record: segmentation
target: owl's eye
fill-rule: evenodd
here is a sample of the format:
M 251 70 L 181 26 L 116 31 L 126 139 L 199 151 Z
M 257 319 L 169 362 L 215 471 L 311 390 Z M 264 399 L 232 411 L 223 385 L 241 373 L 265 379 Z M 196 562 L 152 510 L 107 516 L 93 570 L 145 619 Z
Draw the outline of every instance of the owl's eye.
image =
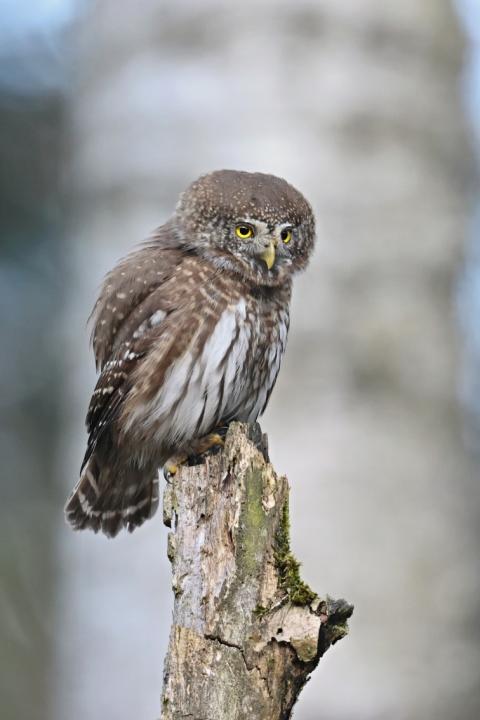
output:
M 244 224 L 238 224 L 235 229 L 237 237 L 242 239 L 246 239 L 250 238 L 254 236 L 254 231 L 252 227 L 248 225 Z
M 280 236 L 284 244 L 288 244 L 291 240 L 292 236 L 292 230 L 288 228 L 286 228 L 281 231 Z

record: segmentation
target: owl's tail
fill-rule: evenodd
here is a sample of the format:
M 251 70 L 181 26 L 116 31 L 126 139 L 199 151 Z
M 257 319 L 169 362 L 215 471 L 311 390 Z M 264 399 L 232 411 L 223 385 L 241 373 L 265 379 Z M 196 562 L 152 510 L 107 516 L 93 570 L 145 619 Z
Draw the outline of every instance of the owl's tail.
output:
M 158 479 L 156 466 L 138 468 L 133 465 L 122 465 L 101 463 L 95 452 L 88 460 L 82 469 L 80 478 L 65 506 L 65 513 L 68 523 L 76 530 L 89 528 L 96 532 L 100 531 L 113 538 L 123 527 L 131 532 L 154 514 L 158 505 Z

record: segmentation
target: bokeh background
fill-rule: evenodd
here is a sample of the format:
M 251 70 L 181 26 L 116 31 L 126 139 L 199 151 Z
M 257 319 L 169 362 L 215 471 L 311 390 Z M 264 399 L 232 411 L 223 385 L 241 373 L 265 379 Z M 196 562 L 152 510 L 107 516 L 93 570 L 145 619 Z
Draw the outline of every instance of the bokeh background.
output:
M 110 540 L 88 534 L 73 534 L 64 524 L 61 507 L 76 478 L 86 439 L 83 420 L 95 376 L 85 323 L 103 275 L 120 256 L 169 217 L 179 192 L 201 172 L 222 167 L 266 171 L 285 176 L 310 198 L 318 218 L 318 244 L 312 266 L 296 284 L 289 348 L 272 402 L 263 420 L 275 466 L 290 478 L 293 545 L 313 588 L 355 602 L 350 636 L 328 653 L 301 696 L 295 712 L 296 720 L 473 720 L 480 717 L 480 457 L 480 257 L 477 171 L 480 117 L 480 6 L 477 0 L 402 0 L 246 0 L 228 3 L 217 0 L 0 0 L 0 177 L 1 205 L 0 311 L 1 315 L 0 700 L 2 720 L 154 720 L 159 714 L 162 667 L 172 607 L 166 537 L 160 514 L 132 535 Z

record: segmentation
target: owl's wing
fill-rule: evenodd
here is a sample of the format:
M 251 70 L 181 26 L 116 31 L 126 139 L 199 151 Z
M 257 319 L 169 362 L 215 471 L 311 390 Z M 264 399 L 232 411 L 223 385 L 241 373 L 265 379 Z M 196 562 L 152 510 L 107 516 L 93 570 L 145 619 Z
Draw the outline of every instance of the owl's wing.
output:
M 84 463 L 90 458 L 100 439 L 119 417 L 123 416 L 116 429 L 117 433 L 128 429 L 135 419 L 137 406 L 147 404 L 162 385 L 168 371 L 189 351 L 194 355 L 205 342 L 227 301 L 225 297 L 212 298 L 211 280 L 215 271 L 200 259 L 186 252 L 170 248 L 146 247 L 120 263 L 107 278 L 94 311 L 93 341 L 97 362 L 102 369 L 90 403 L 86 421 L 89 437 Z
M 89 439 L 83 466 L 92 454 L 100 437 L 116 417 L 131 383 L 132 374 L 161 332 L 160 324 L 175 307 L 167 286 L 177 273 L 185 256 L 181 249 L 170 246 L 168 226 L 162 226 L 153 239 L 125 258 L 106 276 L 90 319 L 93 324 L 92 341 L 97 367 L 101 372 L 91 399 L 86 420 Z
M 181 250 L 150 243 L 126 257 L 106 276 L 89 321 L 93 322 L 92 341 L 97 369 L 102 369 L 107 361 L 147 318 L 154 312 L 155 304 L 159 300 L 152 295 L 173 276 L 182 260 Z

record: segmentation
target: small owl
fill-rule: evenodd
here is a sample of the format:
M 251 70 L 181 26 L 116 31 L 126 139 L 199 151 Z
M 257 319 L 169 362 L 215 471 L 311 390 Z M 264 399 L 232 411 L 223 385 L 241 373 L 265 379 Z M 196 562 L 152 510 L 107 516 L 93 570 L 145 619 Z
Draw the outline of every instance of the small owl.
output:
M 90 528 L 114 537 L 123 527 L 131 531 L 153 515 L 158 503 L 158 468 L 163 466 L 174 472 L 178 463 L 221 442 L 219 430 L 235 420 L 253 423 L 264 411 L 278 374 L 287 339 L 292 276 L 306 267 L 313 247 L 316 230 L 312 210 L 305 198 L 283 179 L 267 174 L 222 170 L 199 177 L 181 196 L 173 217 L 156 231 L 152 239 L 121 261 L 106 277 L 94 309 L 92 340 L 99 376 L 87 413 L 88 444 L 79 480 L 66 505 L 66 519 L 76 529 Z

